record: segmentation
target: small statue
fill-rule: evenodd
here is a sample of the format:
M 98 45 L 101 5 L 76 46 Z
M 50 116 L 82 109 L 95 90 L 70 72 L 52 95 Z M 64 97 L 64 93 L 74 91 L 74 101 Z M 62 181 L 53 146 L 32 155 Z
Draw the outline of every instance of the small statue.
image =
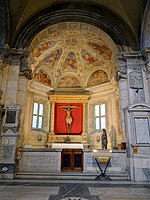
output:
M 101 136 L 102 145 L 102 149 L 107 149 L 107 142 L 108 144 L 107 138 L 106 129 L 102 129 L 103 132 Z

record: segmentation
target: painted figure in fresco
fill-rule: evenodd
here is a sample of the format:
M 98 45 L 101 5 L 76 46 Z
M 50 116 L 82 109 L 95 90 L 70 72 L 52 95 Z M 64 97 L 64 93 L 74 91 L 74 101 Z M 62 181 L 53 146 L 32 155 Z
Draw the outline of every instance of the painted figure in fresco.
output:
M 59 54 L 59 50 L 58 49 L 50 55 L 46 60 L 47 62 L 51 62 L 53 66 L 54 65 L 55 61 L 57 58 Z
M 75 54 L 72 52 L 70 52 L 67 56 L 64 67 L 63 66 L 64 70 L 68 69 L 66 70 L 72 70 L 77 69 L 76 62 Z
M 102 129 L 103 132 L 101 136 L 102 145 L 102 149 L 107 149 L 107 145 L 108 141 L 107 138 L 106 129 Z
M 101 55 L 102 53 L 105 58 L 110 60 L 112 55 L 112 51 L 107 47 L 105 45 L 101 45 L 101 46 L 95 43 L 93 43 L 89 42 L 88 44 L 95 50 L 99 52 Z
M 38 47 L 35 48 L 34 53 L 33 53 L 35 57 L 39 57 L 41 55 L 42 51 L 43 51 L 47 50 L 50 46 L 51 42 L 50 44 L 50 41 L 46 41 L 48 42 L 43 43 Z
M 61 109 L 65 110 L 67 114 L 66 118 L 66 122 L 68 134 L 70 133 L 72 121 L 71 112 L 79 107 L 80 106 L 60 106 Z
M 88 84 L 88 86 L 92 86 L 104 83 L 108 81 L 108 75 L 106 74 L 107 73 L 101 70 L 97 70 L 99 71 L 95 71 L 90 77 Z
M 86 53 L 86 54 L 83 55 L 83 58 L 90 64 L 94 62 L 95 62 L 94 58 L 90 55 Z
M 39 72 L 35 74 L 34 78 L 36 81 L 46 84 L 44 83 L 51 85 L 51 80 L 49 79 L 47 74 L 43 72 L 45 71 L 41 70 L 43 69 L 39 70 Z

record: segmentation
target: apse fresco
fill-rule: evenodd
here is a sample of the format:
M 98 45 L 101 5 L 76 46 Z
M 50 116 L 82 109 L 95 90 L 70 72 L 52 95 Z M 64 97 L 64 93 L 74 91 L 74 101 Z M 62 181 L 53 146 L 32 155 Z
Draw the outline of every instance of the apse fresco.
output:
M 107 74 L 100 70 L 105 69 L 110 76 L 114 73 L 111 69 L 110 64 L 114 53 L 115 47 L 112 48 L 110 40 L 106 36 L 106 34 L 102 35 L 102 31 L 93 26 L 87 24 L 74 22 L 65 22 L 65 23 L 53 25 L 49 27 L 46 31 L 42 31 L 36 39 L 36 45 L 39 40 L 39 45 L 32 46 L 33 51 L 33 55 L 35 59 L 35 63 L 31 66 L 34 68 L 40 68 L 47 69 L 49 71 L 52 82 L 53 81 L 52 85 L 58 87 L 64 88 L 65 87 L 81 87 L 85 88 L 89 74 L 92 74 L 88 82 L 88 86 L 92 86 L 103 83 L 108 81 Z
M 44 70 L 40 69 L 37 73 L 34 74 L 34 80 L 35 80 L 44 84 L 47 84 L 51 86 L 51 81 L 48 75 Z
M 112 52 L 109 48 L 104 45 L 100 45 L 96 43 L 90 42 L 87 44 L 91 47 L 97 52 L 105 59 L 111 60 Z
M 35 58 L 36 56 L 36 58 L 40 56 L 42 53 L 51 48 L 55 46 L 56 42 L 57 41 L 51 41 L 47 40 L 49 41 L 45 41 L 41 43 L 39 44 L 41 45 L 39 45 L 34 49 L 33 54 Z
M 61 78 L 61 79 L 58 84 L 59 89 L 60 88 L 62 88 L 67 87 L 65 88 L 74 87 L 80 87 L 80 84 L 77 78 L 72 76 L 68 76 Z
M 89 65 L 95 62 L 97 59 L 93 58 L 95 57 L 91 55 L 87 50 L 83 49 L 82 49 L 81 53 L 84 65 Z
M 55 64 L 56 66 L 60 58 L 62 53 L 62 49 L 58 49 L 56 50 L 51 53 L 45 58 L 44 58 L 43 62 L 50 65 L 48 66 L 51 68 L 53 68 Z
M 75 53 L 71 51 L 71 52 L 68 53 L 65 60 L 63 65 L 62 68 L 64 71 L 72 71 L 77 70 L 78 66 Z
M 87 86 L 93 86 L 108 82 L 109 81 L 108 76 L 103 70 L 98 70 L 93 73 L 92 74 L 89 78 Z

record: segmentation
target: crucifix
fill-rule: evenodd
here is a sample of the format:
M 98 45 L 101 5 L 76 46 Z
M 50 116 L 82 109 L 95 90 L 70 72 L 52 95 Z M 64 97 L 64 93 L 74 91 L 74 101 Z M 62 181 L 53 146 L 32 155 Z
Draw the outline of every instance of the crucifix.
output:
M 66 118 L 66 122 L 68 134 L 70 134 L 71 127 L 72 121 L 71 112 L 76 109 L 80 107 L 78 106 L 73 106 L 67 105 L 69 106 L 58 106 L 62 109 L 65 110 L 67 114 Z

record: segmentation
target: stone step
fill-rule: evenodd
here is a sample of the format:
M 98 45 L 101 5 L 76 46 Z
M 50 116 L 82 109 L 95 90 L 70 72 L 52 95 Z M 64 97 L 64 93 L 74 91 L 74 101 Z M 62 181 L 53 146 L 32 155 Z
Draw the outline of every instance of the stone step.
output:
M 50 173 L 35 173 L 29 172 L 31 173 L 25 172 L 18 172 L 16 175 L 15 179 L 33 179 L 50 180 L 80 180 L 89 181 L 87 180 L 93 181 L 91 180 L 95 181 L 95 177 L 100 174 L 98 173 L 80 173 L 68 172 Z M 118 173 L 114 174 L 107 173 L 107 174 L 112 180 L 123 181 L 127 181 L 128 179 L 128 175 L 126 173 L 122 174 L 120 173 L 119 175 Z

